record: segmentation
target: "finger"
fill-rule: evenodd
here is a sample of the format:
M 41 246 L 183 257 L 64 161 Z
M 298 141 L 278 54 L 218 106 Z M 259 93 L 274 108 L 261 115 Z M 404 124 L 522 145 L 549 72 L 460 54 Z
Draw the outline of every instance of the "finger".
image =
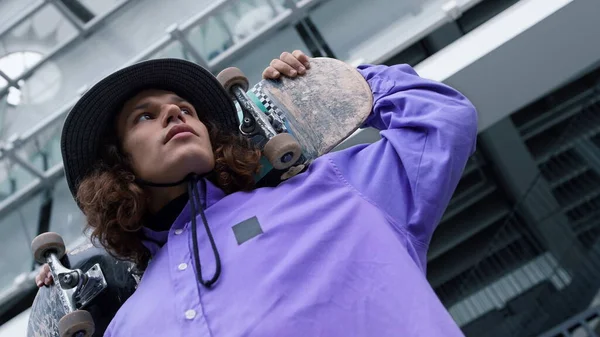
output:
M 293 55 L 288 52 L 285 52 L 280 55 L 280 59 L 289 65 L 293 68 L 300 74 L 304 74 L 306 70 L 306 69 L 302 63 Z
M 38 287 L 41 287 L 43 284 L 43 282 L 40 275 L 37 275 L 35 278 L 35 282 Z
M 270 66 L 263 71 L 262 77 L 265 79 L 275 79 L 279 78 L 280 74 L 281 73 L 274 68 Z
M 297 71 L 288 64 L 283 61 L 278 59 L 274 59 L 271 63 L 272 64 L 269 65 L 282 74 L 289 77 L 294 77 L 297 75 Z
M 308 69 L 310 68 L 310 58 L 300 50 L 296 50 L 294 51 L 293 51 L 292 55 Z

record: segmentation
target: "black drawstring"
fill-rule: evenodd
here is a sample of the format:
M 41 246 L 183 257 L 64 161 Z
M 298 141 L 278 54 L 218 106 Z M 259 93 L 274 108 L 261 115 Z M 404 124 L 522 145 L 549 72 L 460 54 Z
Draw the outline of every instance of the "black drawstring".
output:
M 221 272 L 221 263 L 219 254 L 211 231 L 209 227 L 197 189 L 195 187 L 198 177 L 193 177 L 188 186 L 188 192 L 190 196 L 190 203 L 191 211 L 194 216 L 192 216 L 192 226 L 193 246 L 195 263 L 197 272 L 196 275 L 197 280 L 206 287 L 210 288 L 215 283 L 219 277 Z M 196 230 L 197 229 L 196 220 L 196 204 L 198 202 L 200 214 L 214 254 L 216 262 L 216 268 L 214 276 L 209 280 L 205 281 L 202 275 L 202 270 L 200 261 Z M 207 189 L 204 179 L 200 179 L 202 186 L 204 195 L 206 196 Z
M 209 289 L 218 279 L 221 272 L 221 262 L 219 253 L 205 215 L 203 206 L 196 186 L 199 180 L 201 182 L 204 195 L 207 196 L 207 190 L 206 183 L 203 178 L 193 174 L 176 183 L 153 183 L 137 178 L 135 181 L 141 184 L 153 187 L 171 187 L 179 185 L 187 181 L 188 183 L 188 194 L 191 210 L 192 234 L 194 259 L 194 263 L 196 267 L 196 277 L 197 281 Z M 216 268 L 214 276 L 209 280 L 205 281 L 202 275 L 202 270 L 200 261 L 197 234 L 197 230 L 196 213 L 199 211 L 201 217 L 212 248 L 216 263 Z

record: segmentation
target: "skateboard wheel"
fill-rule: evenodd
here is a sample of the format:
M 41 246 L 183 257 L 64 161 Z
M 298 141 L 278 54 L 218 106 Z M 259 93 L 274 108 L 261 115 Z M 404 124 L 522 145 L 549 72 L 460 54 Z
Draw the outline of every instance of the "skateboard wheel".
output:
M 89 312 L 82 310 L 77 310 L 67 314 L 60 319 L 58 324 L 60 337 L 91 337 L 95 330 L 95 326 L 93 318 Z
M 225 89 L 229 93 L 231 93 L 231 90 L 234 85 L 239 85 L 243 91 L 247 91 L 249 87 L 249 82 L 247 78 L 241 70 L 234 67 L 230 67 L 223 70 L 217 75 L 217 79 L 220 83 Z
M 290 167 L 301 157 L 301 148 L 298 142 L 288 133 L 281 133 L 276 135 L 265 144 L 264 151 L 265 156 L 275 169 L 282 170 Z
M 41 264 L 46 263 L 46 255 L 51 252 L 56 254 L 59 259 L 63 257 L 66 251 L 64 242 L 62 238 L 59 234 L 52 232 L 47 232 L 39 235 L 32 241 L 31 246 L 35 261 Z

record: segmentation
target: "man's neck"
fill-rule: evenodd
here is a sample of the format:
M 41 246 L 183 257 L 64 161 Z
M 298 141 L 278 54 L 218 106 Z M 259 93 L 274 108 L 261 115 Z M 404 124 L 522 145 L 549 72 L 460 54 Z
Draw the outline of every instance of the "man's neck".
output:
M 155 214 L 163 208 L 163 207 L 176 198 L 187 192 L 187 182 L 177 186 L 169 187 L 148 187 L 147 190 L 150 196 L 150 201 L 149 210 L 151 214 Z

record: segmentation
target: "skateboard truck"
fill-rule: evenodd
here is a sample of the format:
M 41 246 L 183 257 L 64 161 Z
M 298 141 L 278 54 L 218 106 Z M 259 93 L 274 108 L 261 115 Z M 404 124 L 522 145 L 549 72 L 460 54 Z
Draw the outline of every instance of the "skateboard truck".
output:
M 238 102 L 243 112 L 243 118 L 240 128 L 241 133 L 247 136 L 251 136 L 260 134 L 268 140 L 264 147 L 263 152 L 265 156 L 275 169 L 282 170 L 292 167 L 298 160 L 302 153 L 301 145 L 295 140 L 293 136 L 283 130 L 283 123 L 278 116 L 272 114 L 267 115 L 255 105 L 246 93 L 249 87 L 249 82 L 241 70 L 234 67 L 230 67 L 225 69 L 218 74 L 217 78 L 226 91 Z
M 35 260 L 40 264 L 46 263 L 49 265 L 55 284 L 59 291 L 62 304 L 68 313 L 59 320 L 59 333 L 61 337 L 83 337 L 92 336 L 95 328 L 93 319 L 90 313 L 82 309 L 86 307 L 94 298 L 107 288 L 107 283 L 99 264 L 95 264 L 85 273 L 78 269 L 73 270 L 65 267 L 60 261 L 66 251 L 64 242 L 61 236 L 55 233 L 49 232 L 38 235 L 32 242 L 31 247 Z

